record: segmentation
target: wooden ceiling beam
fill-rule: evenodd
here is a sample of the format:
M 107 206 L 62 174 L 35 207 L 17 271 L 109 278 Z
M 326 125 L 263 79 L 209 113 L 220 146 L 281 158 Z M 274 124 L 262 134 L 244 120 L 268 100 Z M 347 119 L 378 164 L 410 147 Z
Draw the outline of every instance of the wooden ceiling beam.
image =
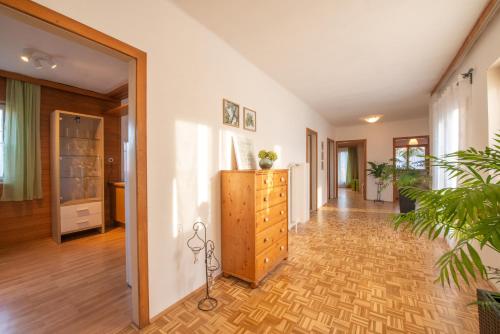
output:
M 128 114 L 128 104 L 124 104 L 119 106 L 103 112 L 103 114 L 107 115 L 120 117 Z
M 445 83 L 450 76 L 460 65 L 474 44 L 478 39 L 498 10 L 500 4 L 500 0 L 490 0 L 485 7 L 478 18 L 464 41 L 449 65 L 431 91 L 431 95 L 435 94 L 443 83 Z
M 119 100 L 124 100 L 122 99 L 128 98 L 128 83 L 125 84 L 107 93 L 106 95 L 111 98 Z
M 115 99 L 107 95 L 92 91 L 56 82 L 48 80 L 35 78 L 21 74 L 0 69 L 0 77 L 23 81 L 38 85 L 57 89 L 68 92 L 74 93 L 99 99 L 112 102 L 119 102 L 119 99 Z

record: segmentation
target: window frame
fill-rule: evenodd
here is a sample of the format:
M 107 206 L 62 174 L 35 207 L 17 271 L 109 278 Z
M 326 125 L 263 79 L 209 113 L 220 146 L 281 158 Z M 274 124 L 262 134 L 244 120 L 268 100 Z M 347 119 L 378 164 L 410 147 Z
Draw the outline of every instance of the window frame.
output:
M 393 137 L 393 163 L 396 168 L 396 152 L 397 148 L 407 148 L 406 161 L 406 167 L 409 168 L 409 155 L 408 153 L 410 148 L 415 147 L 425 147 L 425 156 L 428 156 L 430 153 L 430 135 L 419 135 L 421 136 L 399 137 Z M 404 145 L 398 145 L 397 142 L 399 140 L 409 140 L 413 138 L 426 138 L 426 144 L 420 144 L 411 145 L 408 143 Z M 430 173 L 430 164 L 428 159 L 425 159 L 425 168 L 421 169 L 415 169 L 429 175 Z M 395 174 L 393 177 L 393 200 L 396 201 L 399 196 L 395 182 Z

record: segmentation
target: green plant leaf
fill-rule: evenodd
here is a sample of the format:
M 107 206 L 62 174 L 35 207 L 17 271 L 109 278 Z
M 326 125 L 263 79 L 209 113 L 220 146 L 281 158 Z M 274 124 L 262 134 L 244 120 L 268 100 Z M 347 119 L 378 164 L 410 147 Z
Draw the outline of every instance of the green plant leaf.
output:
M 461 259 L 463 264 L 471 276 L 476 280 L 476 275 L 472 264 L 462 247 L 460 250 Z

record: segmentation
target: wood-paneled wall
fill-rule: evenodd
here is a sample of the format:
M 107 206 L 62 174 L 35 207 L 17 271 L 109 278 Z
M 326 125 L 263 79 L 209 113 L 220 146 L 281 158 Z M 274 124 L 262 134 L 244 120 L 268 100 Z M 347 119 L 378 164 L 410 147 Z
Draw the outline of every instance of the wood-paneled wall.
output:
M 41 117 L 40 124 L 41 128 L 42 178 L 43 198 L 35 201 L 9 202 L 0 202 L 0 247 L 15 243 L 50 237 L 51 231 L 50 146 L 50 113 L 56 109 L 88 114 L 104 116 L 105 132 L 104 148 L 105 154 L 105 182 L 119 180 L 121 168 L 121 139 L 120 135 L 121 127 L 120 117 L 102 115 L 103 112 L 117 106 L 117 103 L 107 101 L 47 87 L 41 87 Z M 105 204 L 107 224 L 110 217 L 109 204 L 109 192 L 106 184 Z M 0 101 L 5 101 L 5 78 L 0 77 Z M 107 157 L 114 157 L 114 162 L 112 166 L 107 163 Z

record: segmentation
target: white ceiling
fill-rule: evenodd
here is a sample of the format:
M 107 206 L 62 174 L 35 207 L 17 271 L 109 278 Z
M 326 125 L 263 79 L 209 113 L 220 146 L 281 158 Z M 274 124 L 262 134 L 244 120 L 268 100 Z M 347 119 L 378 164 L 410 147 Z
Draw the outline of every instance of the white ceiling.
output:
M 125 58 L 103 48 L 92 44 L 42 22 L 31 19 L 21 14 L 14 13 L 4 7 L 0 6 L 0 69 L 39 78 L 53 81 L 101 93 L 107 93 L 128 81 L 128 64 Z M 26 63 L 20 60 L 20 56 L 24 48 L 37 49 L 53 56 L 58 66 L 52 70 L 48 65 L 42 69 L 37 69 L 30 63 Z
M 323 114 L 335 125 L 354 124 L 360 122 L 359 118 L 369 114 L 384 114 L 384 121 L 426 116 L 429 93 L 457 51 L 486 4 L 487 0 L 220 0 L 201 1 L 197 0 L 172 0 L 183 10 L 221 37 L 244 56 L 313 108 Z

